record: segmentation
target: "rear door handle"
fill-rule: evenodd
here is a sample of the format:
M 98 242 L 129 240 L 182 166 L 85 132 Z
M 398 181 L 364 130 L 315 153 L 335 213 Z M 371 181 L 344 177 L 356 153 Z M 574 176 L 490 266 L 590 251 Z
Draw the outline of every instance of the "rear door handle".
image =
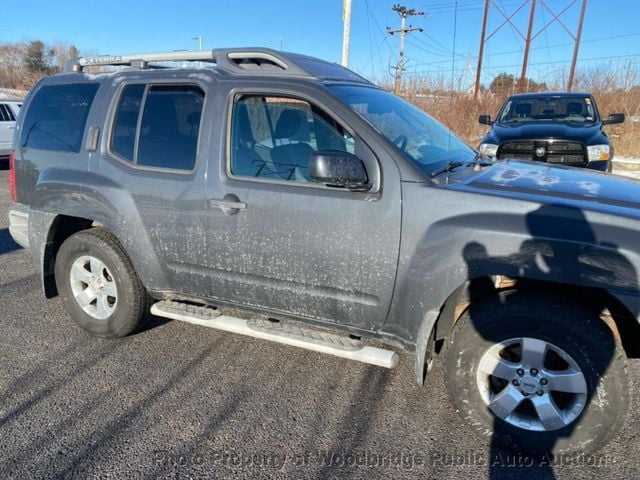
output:
M 227 194 L 221 199 L 210 199 L 208 202 L 210 207 L 215 208 L 222 210 L 225 214 L 229 215 L 233 215 L 239 213 L 239 211 L 247 209 L 247 205 L 245 202 L 241 202 L 237 196 L 233 194 Z

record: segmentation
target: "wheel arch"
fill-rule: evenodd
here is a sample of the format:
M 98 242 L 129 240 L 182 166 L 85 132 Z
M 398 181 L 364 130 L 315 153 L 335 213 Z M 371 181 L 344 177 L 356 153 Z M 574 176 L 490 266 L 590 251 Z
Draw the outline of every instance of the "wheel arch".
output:
M 543 294 L 559 294 L 572 301 L 588 307 L 611 329 L 614 336 L 620 340 L 627 356 L 636 358 L 640 356 L 640 347 L 634 339 L 640 338 L 640 324 L 630 309 L 614 295 L 604 288 L 586 287 L 573 284 L 496 275 L 476 277 L 458 286 L 447 298 L 432 322 L 424 321 L 423 326 L 433 323 L 427 329 L 421 330 L 416 349 L 416 379 L 421 385 L 425 377 L 425 367 L 430 358 L 438 356 L 444 342 L 451 334 L 457 322 L 469 307 L 472 301 L 482 301 L 497 291 L 515 289 Z
M 46 298 L 52 298 L 58 295 L 58 292 L 55 279 L 55 264 L 58 251 L 63 242 L 72 235 L 80 231 L 88 229 L 94 226 L 102 226 L 102 225 L 89 219 L 64 215 L 57 215 L 54 218 L 47 233 L 42 259 L 42 284 L 44 293 Z

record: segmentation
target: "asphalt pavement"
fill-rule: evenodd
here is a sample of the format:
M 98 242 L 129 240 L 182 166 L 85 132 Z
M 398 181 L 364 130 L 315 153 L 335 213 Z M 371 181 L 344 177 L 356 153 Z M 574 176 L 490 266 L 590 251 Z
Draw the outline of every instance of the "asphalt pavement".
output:
M 371 478 L 564 479 L 640 478 L 638 396 L 634 400 L 629 421 L 620 437 L 604 451 L 570 461 L 559 459 L 554 463 L 490 451 L 490 438 L 478 439 L 459 418 L 447 400 L 441 370 L 437 365 L 422 388 L 413 383 L 412 358 L 404 353 L 397 369 L 388 370 L 188 324 L 154 319 L 145 331 L 121 340 L 102 340 L 82 332 L 67 316 L 59 299 L 45 300 L 30 256 L 9 238 L 6 213 L 8 203 L 7 170 L 1 170 L 0 183 L 0 479 L 71 478 Z M 629 373 L 640 392 L 640 359 L 629 360 Z

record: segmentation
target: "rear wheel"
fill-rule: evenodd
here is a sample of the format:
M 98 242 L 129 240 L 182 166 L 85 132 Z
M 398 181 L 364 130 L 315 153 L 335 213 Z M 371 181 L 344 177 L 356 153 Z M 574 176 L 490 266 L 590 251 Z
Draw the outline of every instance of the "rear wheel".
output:
M 626 373 L 626 361 L 621 347 L 609 328 L 594 314 L 561 298 L 512 291 L 484 304 L 474 305 L 461 317 L 448 343 L 444 361 L 445 379 L 451 399 L 468 423 L 485 435 L 492 435 L 497 444 L 507 449 L 526 454 L 557 453 L 583 453 L 598 450 L 615 436 L 623 424 L 630 402 L 630 385 Z
M 61 246 L 56 257 L 55 274 L 58 289 L 66 309 L 74 321 L 94 335 L 110 338 L 126 336 L 141 327 L 146 316 L 147 304 L 147 295 L 130 262 L 123 248 L 115 237 L 103 228 L 95 228 L 76 233 L 68 238 Z

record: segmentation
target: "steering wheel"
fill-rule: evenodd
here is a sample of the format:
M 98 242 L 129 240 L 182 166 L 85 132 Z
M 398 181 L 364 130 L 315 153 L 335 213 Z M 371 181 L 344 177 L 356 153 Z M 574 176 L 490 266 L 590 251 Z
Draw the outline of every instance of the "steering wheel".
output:
M 400 150 L 404 152 L 406 148 L 408 141 L 408 139 L 406 135 L 402 134 L 399 134 L 393 141 L 394 144 L 400 148 Z

